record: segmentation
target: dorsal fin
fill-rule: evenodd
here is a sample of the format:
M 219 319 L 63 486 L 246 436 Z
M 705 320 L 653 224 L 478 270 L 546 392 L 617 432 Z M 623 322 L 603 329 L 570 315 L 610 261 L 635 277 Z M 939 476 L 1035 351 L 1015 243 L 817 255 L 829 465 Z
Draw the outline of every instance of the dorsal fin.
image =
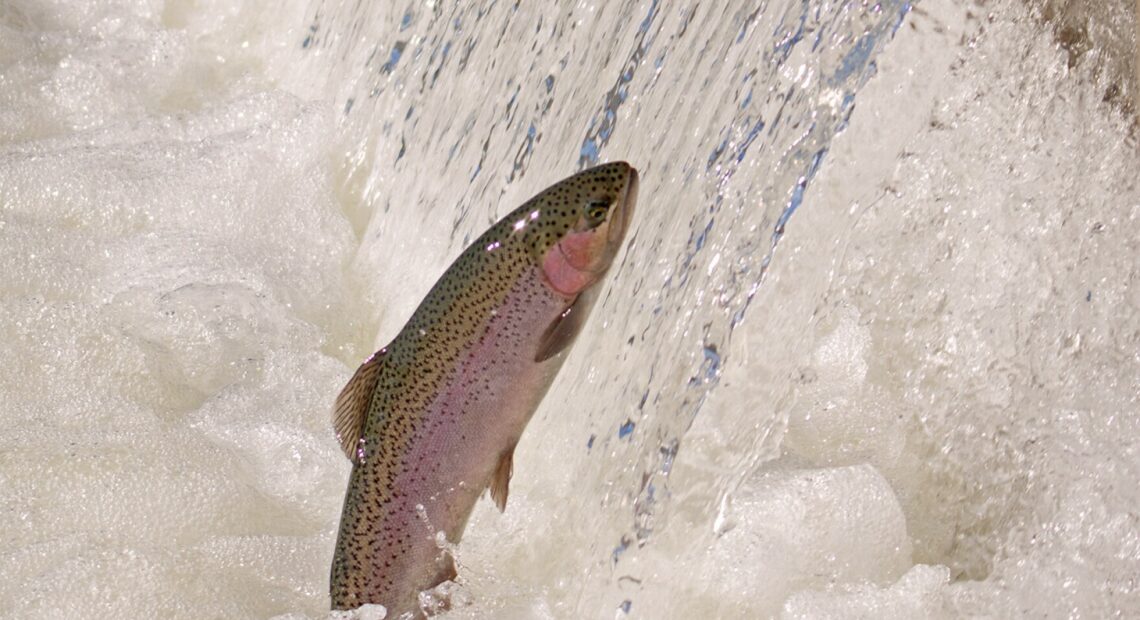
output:
M 489 484 L 491 497 L 501 512 L 505 511 L 508 493 L 508 487 L 513 467 L 513 452 L 515 445 L 514 443 L 500 454 L 498 464 Z
M 386 354 L 386 349 L 380 349 L 365 361 L 356 371 L 337 397 L 332 417 L 334 430 L 344 452 L 350 461 L 356 462 L 358 445 L 362 435 L 367 414 L 375 389 L 383 358 Z

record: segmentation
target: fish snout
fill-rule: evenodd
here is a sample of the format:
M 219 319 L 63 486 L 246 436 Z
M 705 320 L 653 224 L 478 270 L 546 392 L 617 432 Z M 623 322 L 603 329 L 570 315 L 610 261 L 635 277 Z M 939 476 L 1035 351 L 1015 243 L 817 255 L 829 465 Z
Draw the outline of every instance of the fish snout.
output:
M 639 174 L 635 168 L 629 165 L 627 178 L 616 202 L 607 233 L 607 240 L 610 252 L 615 254 L 620 247 L 632 219 L 632 214 L 636 207 L 639 185 Z

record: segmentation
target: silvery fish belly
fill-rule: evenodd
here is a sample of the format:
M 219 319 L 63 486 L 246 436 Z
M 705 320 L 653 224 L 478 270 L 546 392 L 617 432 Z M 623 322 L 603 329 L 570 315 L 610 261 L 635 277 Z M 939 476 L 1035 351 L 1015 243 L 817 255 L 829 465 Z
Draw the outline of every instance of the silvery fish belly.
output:
M 345 499 L 330 579 L 332 609 L 351 609 L 366 603 L 385 605 L 391 619 L 407 612 L 419 617 L 418 594 L 456 576 L 453 561 L 436 540 L 439 531 L 452 543 L 458 542 L 477 498 L 487 489 L 500 510 L 505 509 L 514 447 L 561 365 L 565 351 L 580 330 L 606 272 L 623 242 L 637 196 L 638 172 L 623 161 L 585 170 L 548 188 L 500 220 L 465 250 L 440 278 L 394 340 L 362 364 L 337 398 L 333 416 L 336 433 L 353 467 Z

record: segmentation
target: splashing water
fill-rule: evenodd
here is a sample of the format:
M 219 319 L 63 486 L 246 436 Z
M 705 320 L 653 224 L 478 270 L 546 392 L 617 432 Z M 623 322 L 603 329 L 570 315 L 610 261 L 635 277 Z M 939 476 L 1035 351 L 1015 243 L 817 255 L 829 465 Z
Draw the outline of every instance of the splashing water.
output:
M 600 160 L 627 159 L 641 170 L 642 187 L 630 241 L 561 376 L 518 446 L 508 512 L 480 503 L 457 550 L 461 576 L 445 618 L 580 618 L 1132 615 L 1140 611 L 1140 502 L 1134 482 L 1140 473 L 1140 298 L 1137 294 L 1140 202 L 1127 118 L 1103 96 L 1136 88 L 1111 70 L 1134 51 L 1093 47 L 1100 64 L 1073 62 L 1023 4 L 938 2 L 574 3 L 543 11 L 528 3 L 357 2 L 201 3 L 41 3 L 16 0 L 0 9 L 0 350 L 8 364 L 0 382 L 0 608 L 15 617 L 324 617 L 333 540 L 348 469 L 327 422 L 331 400 L 358 362 L 395 333 L 451 258 L 490 223 L 546 185 Z

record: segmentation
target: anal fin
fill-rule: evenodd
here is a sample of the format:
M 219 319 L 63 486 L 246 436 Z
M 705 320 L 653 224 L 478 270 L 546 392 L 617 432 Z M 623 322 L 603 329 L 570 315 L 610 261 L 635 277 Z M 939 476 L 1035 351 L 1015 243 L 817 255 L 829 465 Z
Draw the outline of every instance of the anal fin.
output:
M 449 551 L 443 551 L 437 562 L 437 572 L 433 580 L 433 587 L 447 581 L 453 581 L 458 577 L 457 567 L 454 558 Z
M 332 420 L 336 435 L 346 456 L 355 463 L 358 459 L 358 450 L 369 408 L 377 383 L 382 360 L 386 354 L 386 349 L 380 349 L 366 360 L 356 371 L 337 397 L 333 411 Z
M 505 511 L 508 494 L 508 487 L 513 467 L 513 452 L 515 445 L 513 444 L 500 454 L 497 466 L 489 484 L 490 493 L 492 499 L 501 512 Z

